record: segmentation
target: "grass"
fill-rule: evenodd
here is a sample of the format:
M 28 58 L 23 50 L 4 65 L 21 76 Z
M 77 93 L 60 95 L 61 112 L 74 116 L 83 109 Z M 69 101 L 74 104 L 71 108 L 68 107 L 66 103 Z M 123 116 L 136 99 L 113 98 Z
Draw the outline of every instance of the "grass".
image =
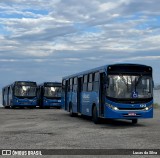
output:
M 156 103 L 154 103 L 153 106 L 155 108 L 159 108 L 160 106 L 160 104 Z

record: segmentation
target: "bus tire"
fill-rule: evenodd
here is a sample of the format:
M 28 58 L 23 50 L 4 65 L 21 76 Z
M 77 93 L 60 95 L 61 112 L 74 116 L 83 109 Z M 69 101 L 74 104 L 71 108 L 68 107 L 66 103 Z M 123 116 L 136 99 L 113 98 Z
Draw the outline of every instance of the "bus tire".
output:
M 100 123 L 99 122 L 98 113 L 96 105 L 93 106 L 92 115 L 92 121 L 96 124 Z
M 13 109 L 17 108 L 15 106 L 11 106 L 12 110 Z
M 73 112 L 72 104 L 70 103 L 69 109 L 70 115 L 71 117 L 75 117 L 76 115 L 77 114 Z
M 20 109 L 24 109 L 26 107 L 20 106 L 19 107 Z
M 39 106 L 40 109 L 44 109 L 44 106 L 42 105 Z
M 137 124 L 138 120 L 139 119 L 132 119 L 132 124 Z
M 8 109 L 10 108 L 10 106 L 6 106 L 3 108 Z
M 35 109 L 37 107 L 35 106 L 30 106 L 27 108 L 31 109 Z

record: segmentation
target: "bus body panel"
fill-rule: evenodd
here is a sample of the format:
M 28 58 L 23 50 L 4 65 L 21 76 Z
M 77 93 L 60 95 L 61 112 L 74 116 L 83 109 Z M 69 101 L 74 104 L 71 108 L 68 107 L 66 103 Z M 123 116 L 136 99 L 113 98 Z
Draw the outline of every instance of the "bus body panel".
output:
M 73 109 L 71 110 L 75 113 L 77 113 L 77 93 L 75 92 L 68 92 L 67 95 L 67 101 L 66 103 L 67 107 L 66 105 L 67 111 L 69 111 L 71 107 Z
M 76 92 L 72 92 L 71 96 L 73 97 L 71 97 L 71 101 L 73 108 L 73 112 L 77 113 L 77 92 L 75 91 Z
M 82 112 L 80 112 L 84 115 L 91 116 L 92 114 L 92 106 L 95 105 L 96 105 L 98 110 L 99 105 L 99 98 L 98 100 L 99 93 L 95 92 L 90 93 L 92 92 L 82 92 L 81 94 L 82 98 L 81 105 Z

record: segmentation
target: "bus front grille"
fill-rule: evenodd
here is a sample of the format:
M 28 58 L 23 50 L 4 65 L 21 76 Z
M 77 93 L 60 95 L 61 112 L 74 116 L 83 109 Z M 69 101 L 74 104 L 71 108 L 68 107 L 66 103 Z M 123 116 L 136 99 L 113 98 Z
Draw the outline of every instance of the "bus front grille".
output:
M 123 117 L 141 117 L 141 115 L 139 114 L 133 115 L 123 114 Z
M 132 110 L 130 111 L 135 110 L 133 111 L 138 110 L 143 110 L 145 108 L 117 108 L 120 110 L 125 110 L 129 111 Z

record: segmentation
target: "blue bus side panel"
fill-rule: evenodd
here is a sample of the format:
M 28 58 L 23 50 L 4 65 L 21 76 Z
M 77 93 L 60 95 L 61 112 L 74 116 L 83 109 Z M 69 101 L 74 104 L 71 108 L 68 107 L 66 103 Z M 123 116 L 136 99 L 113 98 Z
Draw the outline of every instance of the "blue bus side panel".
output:
M 94 103 L 97 107 L 97 111 L 99 108 L 99 93 L 95 92 L 81 92 L 81 99 L 82 97 L 81 102 L 81 106 L 82 112 L 81 112 L 83 115 L 92 116 L 92 107 Z

